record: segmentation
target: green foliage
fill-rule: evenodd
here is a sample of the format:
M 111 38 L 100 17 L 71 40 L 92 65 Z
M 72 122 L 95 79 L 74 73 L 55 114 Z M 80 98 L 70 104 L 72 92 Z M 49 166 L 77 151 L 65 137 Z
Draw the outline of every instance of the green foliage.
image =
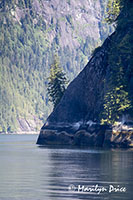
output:
M 110 38 L 111 43 L 110 48 L 108 52 L 108 75 L 105 80 L 105 88 L 104 101 L 102 117 L 101 122 L 104 123 L 108 123 L 112 124 L 117 120 L 118 120 L 121 115 L 125 113 L 132 113 L 133 105 L 133 95 L 131 92 L 130 80 L 133 75 L 132 49 L 132 42 L 133 28 L 130 24 L 130 20 L 127 21 L 124 17 L 123 19 L 123 13 L 128 13 L 129 17 L 130 18 L 133 13 L 132 11 L 133 3 L 131 4 L 129 9 L 129 1 L 120 0 L 120 4 L 122 9 L 119 16 L 118 17 L 118 21 L 115 34 L 111 37 Z M 125 26 L 125 22 L 126 20 L 126 24 Z M 127 10 L 128 7 L 128 12 Z
M 106 124 L 105 123 L 109 124 L 113 124 L 118 120 L 121 115 L 128 111 L 131 107 L 131 103 L 128 96 L 128 92 L 125 91 L 123 87 L 123 86 L 118 87 L 114 88 L 109 92 L 107 92 L 104 98 L 104 108 L 103 117 L 104 117 L 101 121 L 102 124 Z
M 18 127 L 18 119 L 22 117 L 23 118 L 30 118 L 35 116 L 43 121 L 48 115 L 49 106 L 46 107 L 47 103 L 47 98 L 45 98 L 46 90 L 46 79 L 43 73 L 48 74 L 48 68 L 46 68 L 44 72 L 45 61 L 45 57 L 47 57 L 48 51 L 48 43 L 45 39 L 45 33 L 33 27 L 32 19 L 31 16 L 27 15 L 18 23 L 14 21 L 12 13 L 12 9 L 4 13 L 2 11 L 0 14 L 0 26 L 1 30 L 0 35 L 0 132 L 14 132 Z M 31 6 L 31 1 L 26 1 L 26 6 L 29 7 Z M 23 4 L 22 7 L 26 7 Z M 21 7 L 21 4 L 18 5 Z M 8 8 L 10 8 L 10 4 Z
M 132 54 L 131 45 L 128 41 L 130 33 L 129 35 L 125 35 L 125 37 L 121 40 L 117 40 L 118 44 L 114 43 L 113 44 L 110 50 L 108 64 L 109 62 L 109 70 L 110 72 L 108 77 L 106 77 L 105 84 L 104 106 L 104 107 L 102 123 L 108 123 L 112 124 L 117 120 L 118 120 L 121 115 L 128 111 L 132 110 L 133 106 L 132 98 L 130 92 L 130 90 L 128 86 L 128 81 L 131 75 L 132 67 L 130 60 L 131 61 Z M 127 44 L 127 46 L 124 45 Z
M 117 18 L 120 12 L 120 0 L 108 0 L 107 9 L 107 17 L 105 18 L 106 22 L 108 22 L 110 24 L 116 21 Z
M 53 104 L 55 109 L 56 105 L 57 106 L 61 99 L 65 91 L 65 88 L 67 81 L 65 74 L 59 66 L 59 61 L 57 56 L 55 56 L 54 59 L 54 61 L 50 68 L 50 75 L 48 79 L 49 80 L 48 85 L 48 89 L 47 87 L 49 98 L 49 99 Z

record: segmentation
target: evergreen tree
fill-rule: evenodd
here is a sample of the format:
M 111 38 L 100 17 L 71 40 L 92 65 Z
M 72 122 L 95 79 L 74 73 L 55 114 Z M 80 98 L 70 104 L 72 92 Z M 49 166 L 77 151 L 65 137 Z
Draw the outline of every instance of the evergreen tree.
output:
M 111 6 L 113 6 L 111 5 L 116 6 L 119 1 L 120 10 L 119 11 L 119 16 L 118 14 L 114 8 L 115 7 L 112 8 L 112 13 L 114 13 L 115 14 L 111 16 L 115 16 L 112 21 L 112 22 L 117 21 L 117 25 L 114 39 L 113 37 L 111 38 L 112 44 L 111 42 L 110 48 L 108 52 L 109 56 L 108 61 L 108 66 L 109 74 L 107 78 L 106 76 L 105 83 L 104 102 L 103 107 L 102 120 L 100 121 L 104 124 L 105 123 L 112 124 L 117 120 L 118 120 L 120 116 L 126 112 L 127 113 L 132 113 L 133 103 L 132 98 L 132 94 L 130 94 L 129 84 L 128 81 L 132 75 L 133 71 L 132 70 L 132 43 L 130 42 L 132 38 L 132 29 L 129 28 L 132 18 L 132 5 L 130 0 L 129 1 L 121 0 L 109 0 Z M 126 13 L 128 20 L 126 20 L 126 27 L 125 24 L 125 18 L 123 18 L 124 13 Z M 125 27 L 129 29 L 128 32 L 125 31 Z M 113 1 L 114 5 L 111 3 Z M 110 9 L 109 8 L 109 12 L 111 12 Z M 117 30 L 121 30 L 121 32 L 119 31 Z M 117 15 L 117 20 L 116 18 Z M 110 19 L 112 18 L 107 18 Z
M 128 92 L 125 91 L 122 85 L 120 87 L 116 87 L 112 89 L 113 90 L 107 92 L 104 98 L 104 106 L 103 119 L 101 120 L 102 124 L 106 124 L 104 123 L 110 124 L 114 124 L 116 120 L 118 120 L 121 114 L 123 114 L 128 110 L 130 109 L 131 105 L 131 103 L 128 97 Z
M 106 12 L 107 16 L 105 19 L 107 23 L 108 22 L 110 24 L 116 21 L 118 16 L 120 12 L 120 0 L 108 0 L 107 9 L 107 14 Z
M 53 104 L 54 108 L 57 106 L 61 99 L 65 91 L 65 87 L 67 83 L 67 79 L 64 72 L 62 70 L 60 66 L 59 65 L 59 60 L 56 54 L 54 57 L 54 61 L 52 65 L 50 67 L 50 75 L 48 79 L 48 85 L 47 89 L 49 97 L 49 102 L 50 100 Z

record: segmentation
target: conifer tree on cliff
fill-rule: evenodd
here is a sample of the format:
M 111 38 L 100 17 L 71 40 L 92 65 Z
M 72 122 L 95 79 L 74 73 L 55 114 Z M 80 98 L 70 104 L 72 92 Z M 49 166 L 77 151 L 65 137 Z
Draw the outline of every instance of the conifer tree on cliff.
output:
M 109 56 L 108 61 L 108 69 L 110 72 L 108 76 L 105 81 L 104 88 L 105 93 L 104 94 L 103 114 L 102 112 L 103 119 L 100 121 L 104 124 L 113 124 L 119 120 L 122 115 L 128 114 L 132 115 L 133 103 L 132 93 L 130 91 L 129 82 L 128 84 L 129 77 L 131 77 L 133 72 L 132 63 L 132 43 L 129 41 L 132 41 L 132 34 L 133 14 L 133 1 L 131 0 L 108 0 L 107 15 L 106 21 L 109 23 L 115 23 L 116 27 L 115 33 L 115 37 L 111 37 L 111 43 L 110 48 L 108 51 Z
M 59 65 L 59 59 L 57 55 L 55 55 L 54 58 L 53 64 L 51 64 L 50 69 L 50 75 L 48 79 L 48 85 L 47 89 L 49 98 L 49 101 L 51 101 L 54 107 L 54 110 L 56 106 L 57 106 L 61 99 L 65 91 L 67 82 L 67 79 L 65 74 Z

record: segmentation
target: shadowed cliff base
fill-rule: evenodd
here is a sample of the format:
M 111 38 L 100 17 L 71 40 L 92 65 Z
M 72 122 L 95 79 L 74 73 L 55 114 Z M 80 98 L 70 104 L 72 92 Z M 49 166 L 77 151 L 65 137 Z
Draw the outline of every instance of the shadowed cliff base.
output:
M 37 144 L 44 145 L 57 145 L 78 146 L 99 147 L 111 147 L 132 148 L 133 146 L 133 128 L 124 129 L 124 127 L 120 127 L 116 130 L 110 127 L 105 125 L 93 124 L 82 124 L 77 128 L 75 124 L 53 124 L 50 126 L 45 126 L 43 130 L 42 128 L 38 139 Z

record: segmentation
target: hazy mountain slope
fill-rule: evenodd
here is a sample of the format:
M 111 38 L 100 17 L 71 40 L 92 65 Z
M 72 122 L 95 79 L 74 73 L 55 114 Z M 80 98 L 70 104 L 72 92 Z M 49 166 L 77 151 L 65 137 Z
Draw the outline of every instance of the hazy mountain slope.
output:
M 46 91 L 47 79 L 49 72 L 49 67 L 53 60 L 53 54 L 57 51 L 59 56 L 61 65 L 67 74 L 69 81 L 73 79 L 83 67 L 86 63 L 95 47 L 99 45 L 102 41 L 111 31 L 111 27 L 104 23 L 103 22 L 106 4 L 104 0 L 99 0 L 95 1 L 91 0 L 53 0 L 49 1 L 39 0 L 26 0 L 20 1 L 14 0 L 6 1 L 2 0 L 0 3 L 0 131 L 8 132 L 19 130 L 28 131 L 33 131 L 40 127 L 41 121 L 46 119 L 50 111 L 50 107 Z

